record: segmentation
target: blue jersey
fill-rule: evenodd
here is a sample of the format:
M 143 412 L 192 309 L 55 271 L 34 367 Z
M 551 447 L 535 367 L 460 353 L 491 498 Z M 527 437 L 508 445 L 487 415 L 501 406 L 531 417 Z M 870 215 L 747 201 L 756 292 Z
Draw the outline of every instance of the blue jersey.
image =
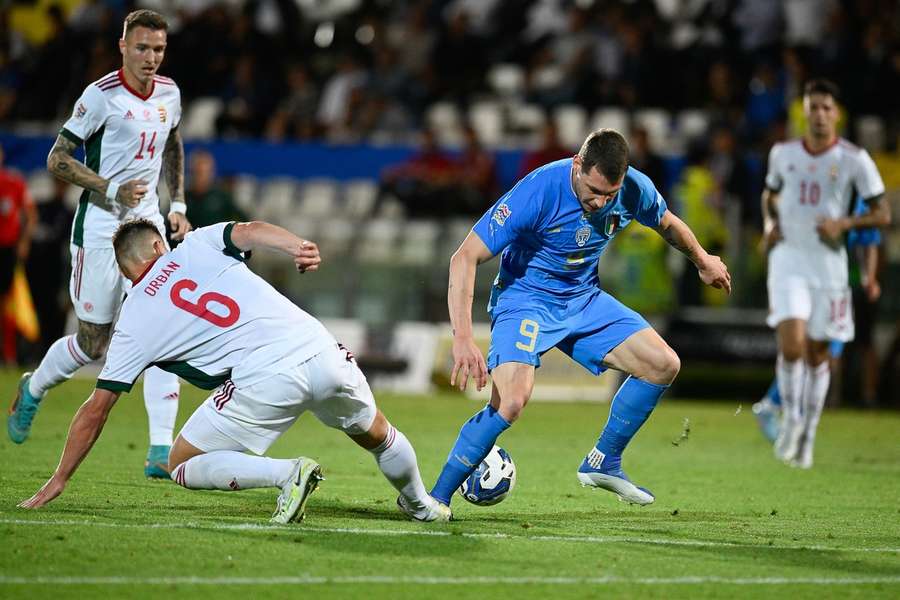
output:
M 667 209 L 666 203 L 649 178 L 638 170 L 629 167 L 619 192 L 603 209 L 592 213 L 585 212 L 572 187 L 571 172 L 573 159 L 569 158 L 547 164 L 524 177 L 475 224 L 473 230 L 493 254 L 502 252 L 500 269 L 492 293 L 489 310 L 493 310 L 501 292 L 517 290 L 524 293 L 566 298 L 599 290 L 598 260 L 611 239 L 633 220 L 650 227 L 656 227 Z

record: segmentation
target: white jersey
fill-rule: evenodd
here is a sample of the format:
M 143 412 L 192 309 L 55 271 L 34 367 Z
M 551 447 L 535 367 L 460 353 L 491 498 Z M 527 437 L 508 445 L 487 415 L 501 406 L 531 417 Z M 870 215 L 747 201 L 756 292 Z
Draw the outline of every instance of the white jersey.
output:
M 148 191 L 137 207 L 129 208 L 107 200 L 103 208 L 88 201 L 90 192 L 86 190 L 81 197 L 72 230 L 72 243 L 80 247 L 93 248 L 109 248 L 113 234 L 121 222 L 139 218 L 159 218 L 159 202 L 157 190 L 165 145 L 171 131 L 179 124 L 181 117 L 180 92 L 174 80 L 156 75 L 149 95 L 143 96 L 128 85 L 121 69 L 90 84 L 76 103 L 72 115 L 59 133 L 78 145 L 85 144 L 85 165 L 104 178 L 120 184 L 136 179 L 148 181 Z
M 831 147 L 817 154 L 810 153 L 801 139 L 775 144 L 770 152 L 765 186 L 779 194 L 778 208 L 779 224 L 784 239 L 771 252 L 769 258 L 769 277 L 802 276 L 814 287 L 839 288 L 848 286 L 848 265 L 846 248 L 843 243 L 833 247 L 822 242 L 816 230 L 817 222 L 823 218 L 835 219 L 848 216 L 857 197 L 868 199 L 881 195 L 885 190 L 883 182 L 873 161 L 867 151 L 839 138 Z
M 212 389 L 230 379 L 238 388 L 245 388 L 293 367 L 336 345 L 336 341 L 319 321 L 299 308 L 245 266 L 242 254 L 231 241 L 232 223 L 222 223 L 192 231 L 176 249 L 161 256 L 134 284 L 122 307 L 97 387 L 118 392 L 129 391 L 137 378 L 148 366 L 154 365 L 173 373 L 204 389 Z

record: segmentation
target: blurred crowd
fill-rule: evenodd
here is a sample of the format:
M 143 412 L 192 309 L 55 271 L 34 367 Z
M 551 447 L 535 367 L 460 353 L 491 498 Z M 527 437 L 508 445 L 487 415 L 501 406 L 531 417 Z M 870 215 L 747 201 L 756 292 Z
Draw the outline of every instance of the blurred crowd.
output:
M 900 87 L 900 5 L 893 0 L 330 0 L 143 0 L 138 2 L 89 0 L 11 0 L 0 11 L 0 122 L 61 118 L 85 85 L 119 66 L 116 40 L 125 12 L 136 7 L 156 8 L 172 19 L 164 73 L 179 82 L 186 102 L 198 97 L 220 97 L 226 105 L 217 125 L 220 135 L 275 139 L 363 139 L 374 134 L 419 130 L 426 107 L 441 99 L 466 105 L 492 90 L 487 75 L 494 64 L 514 64 L 523 67 L 523 100 L 548 108 L 562 105 L 683 108 L 701 108 L 739 133 L 741 143 L 765 143 L 772 126 L 785 118 L 802 82 L 812 74 L 830 77 L 843 88 L 848 113 L 883 115 L 896 141 Z

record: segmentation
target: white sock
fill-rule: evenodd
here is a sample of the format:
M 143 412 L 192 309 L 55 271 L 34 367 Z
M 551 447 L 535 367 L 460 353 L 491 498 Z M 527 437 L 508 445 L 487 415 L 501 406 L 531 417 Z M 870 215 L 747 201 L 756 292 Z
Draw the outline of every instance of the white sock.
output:
M 244 489 L 272 487 L 280 488 L 288 481 L 296 463 L 293 459 L 276 459 L 250 455 L 234 451 L 215 451 L 193 457 L 181 464 L 170 475 L 177 484 L 190 489 L 215 489 L 229 491 Z
M 179 391 L 180 387 L 177 376 L 156 367 L 151 367 L 145 370 L 143 386 L 145 407 L 149 418 L 149 430 L 150 444 L 154 446 L 171 446 L 173 442 L 173 433 L 178 410 Z
M 52 388 L 69 379 L 81 367 L 91 362 L 91 360 L 78 344 L 76 335 L 72 334 L 59 339 L 52 344 L 37 369 L 33 373 L 29 382 L 29 393 L 36 398 L 41 398 Z
M 810 366 L 807 370 L 806 382 L 803 395 L 804 426 L 805 442 L 811 451 L 815 438 L 817 428 L 824 406 L 830 382 L 830 365 L 828 359 L 815 367 Z
M 776 364 L 776 371 L 778 379 L 779 390 L 782 400 L 782 410 L 783 420 L 788 419 L 796 424 L 800 423 L 802 412 L 802 400 L 806 366 L 804 360 L 786 361 L 780 354 Z
M 410 507 L 416 510 L 423 510 L 430 504 L 431 500 L 424 486 L 418 467 L 415 451 L 405 435 L 391 425 L 386 438 L 381 445 L 371 451 L 381 471 L 391 484 L 404 496 Z

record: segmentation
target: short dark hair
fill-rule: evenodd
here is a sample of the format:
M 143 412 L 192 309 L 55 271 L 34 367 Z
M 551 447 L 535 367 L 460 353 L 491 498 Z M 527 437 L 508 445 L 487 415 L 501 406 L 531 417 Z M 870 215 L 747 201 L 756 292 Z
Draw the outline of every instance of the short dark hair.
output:
M 587 137 L 578 154 L 582 161 L 582 172 L 586 174 L 594 167 L 608 180 L 612 183 L 620 181 L 627 170 L 629 150 L 626 140 L 620 133 L 612 129 L 605 128 L 593 132 Z
M 147 9 L 141 9 L 132 12 L 127 15 L 125 19 L 122 37 L 125 38 L 129 32 L 138 27 L 145 27 L 154 30 L 159 30 L 168 31 L 168 23 L 162 15 L 154 11 Z
M 148 234 L 152 234 L 158 237 L 162 237 L 156 225 L 151 221 L 147 219 L 138 219 L 125 222 L 120 225 L 113 235 L 112 242 L 115 255 L 117 261 L 123 258 L 130 258 L 136 247 L 136 243 Z
M 821 78 L 817 78 L 806 82 L 803 93 L 804 97 L 809 96 L 816 93 L 826 95 L 830 95 L 837 102 L 840 96 L 840 91 L 837 85 L 833 82 L 827 79 Z

